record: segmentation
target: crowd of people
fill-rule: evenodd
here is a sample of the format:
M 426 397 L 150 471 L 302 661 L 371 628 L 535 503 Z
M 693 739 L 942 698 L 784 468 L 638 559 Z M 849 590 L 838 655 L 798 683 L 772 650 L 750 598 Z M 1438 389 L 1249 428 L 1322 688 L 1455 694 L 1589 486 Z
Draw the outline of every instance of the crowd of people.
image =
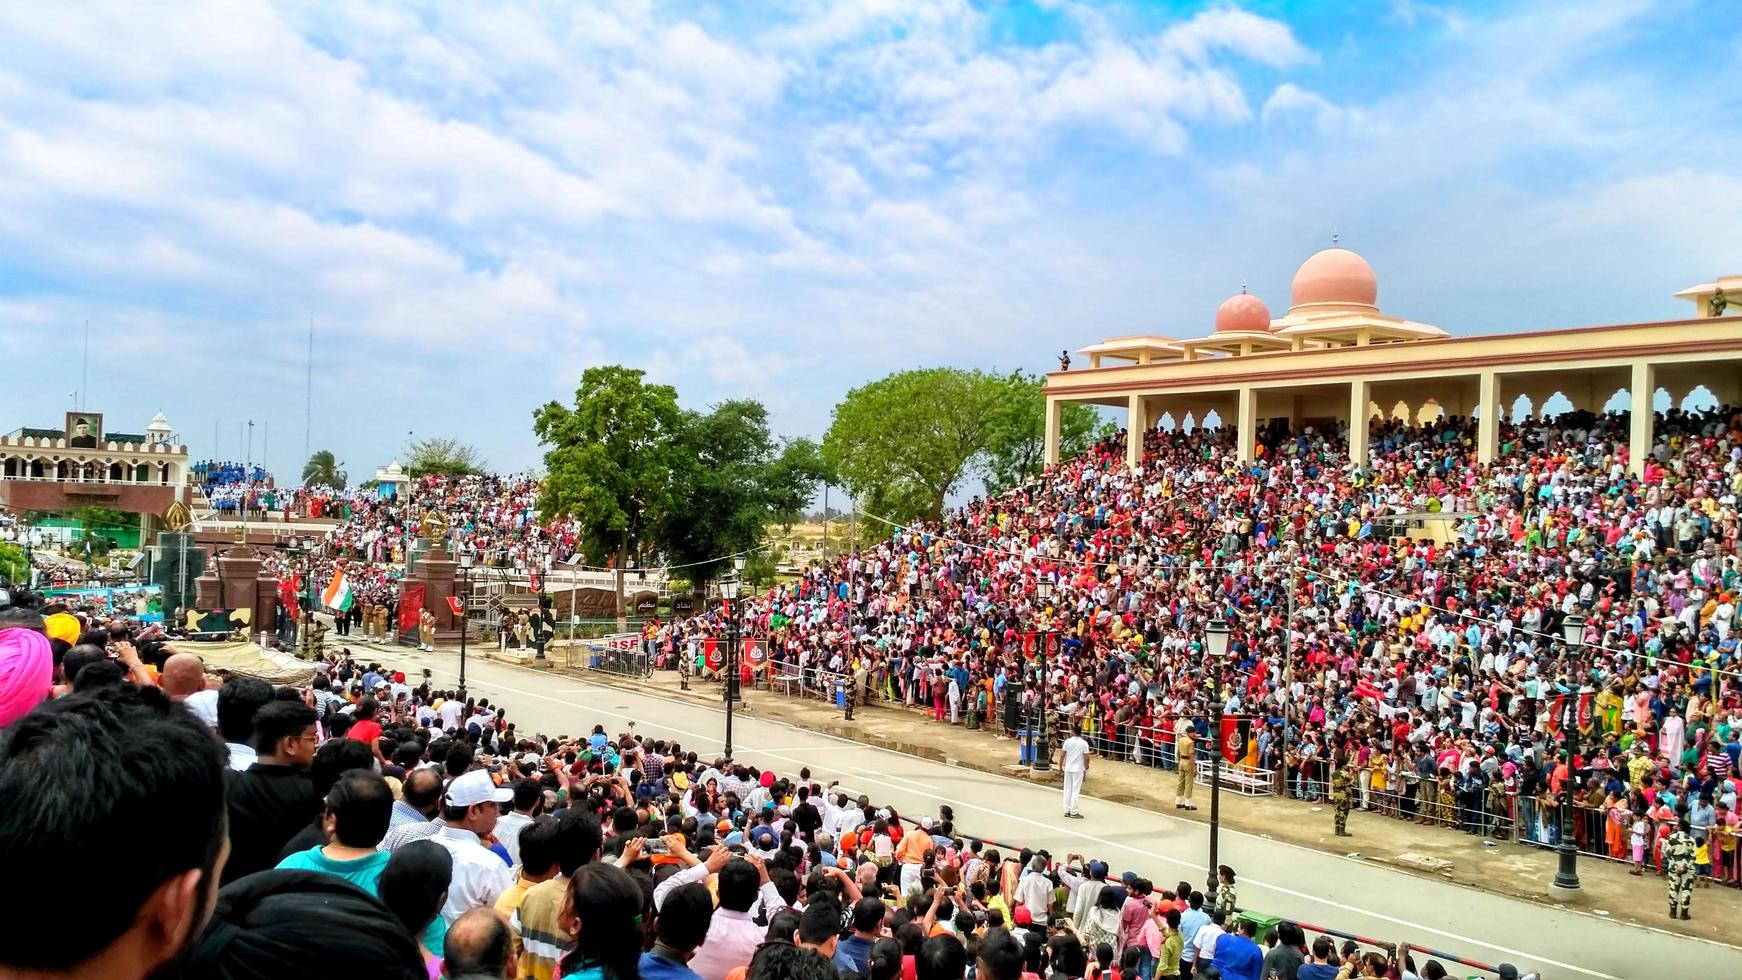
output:
M 571 566 L 583 560 L 578 529 L 572 521 L 540 522 L 537 513 L 539 482 L 528 476 L 473 475 L 460 477 L 429 475 L 409 481 L 402 496 L 383 498 L 364 491 L 343 491 L 325 487 L 304 488 L 291 500 L 292 511 L 315 517 L 339 517 L 340 523 L 324 535 L 322 545 L 328 555 L 369 566 L 403 563 L 413 541 L 423 535 L 426 517 L 439 521 L 442 542 L 452 554 L 470 553 L 479 564 L 541 574 L 558 565 Z
M 196 654 L 146 642 L 27 600 L 0 612 L 0 859 L 31 892 L 11 916 L 17 940 L 0 948 L 0 968 L 41 976 L 229 978 L 325 975 L 416 979 L 506 977 L 530 980 L 1017 980 L 1444 978 L 1442 964 L 1307 936 L 1292 922 L 1271 930 L 1239 911 L 1235 869 L 1221 867 L 1214 893 L 1116 872 L 1102 861 L 1001 846 L 964 833 L 947 806 L 914 820 L 803 772 L 783 774 L 698 755 L 679 744 L 596 726 L 577 736 L 520 731 L 500 706 L 346 657 L 324 658 L 308 687 L 277 688 L 253 677 L 210 678 Z
M 1146 433 L 1141 469 L 1127 469 L 1122 439 L 1111 439 L 1001 497 L 978 499 L 935 522 L 889 527 L 887 538 L 740 604 L 742 631 L 759 640 L 756 668 L 828 689 L 843 677 L 857 696 L 923 705 L 947 723 L 1014 726 L 1039 710 L 1043 683 L 1056 734 L 1083 733 L 1108 754 L 1174 769 L 1182 741 L 1274 778 L 1282 791 L 1308 800 L 1330 798 L 1340 773 L 1352 804 L 1479 834 L 1515 824 L 1520 838 L 1553 844 L 1563 831 L 1553 803 L 1569 790 L 1580 815 L 1567 829 L 1586 850 L 1661 868 L 1670 840 L 1686 822 L 1708 876 L 1736 882 L 1742 707 L 1737 698 L 1737 491 L 1742 488 L 1742 420 L 1727 409 L 1660 414 L 1643 479 L 1627 475 L 1628 417 L 1579 413 L 1503 424 L 1499 459 L 1477 463 L 1472 420 L 1451 418 L 1420 426 L 1374 421 L 1369 466 L 1351 466 L 1344 430 L 1274 427 L 1259 434 L 1258 460 L 1240 465 L 1229 429 Z M 727 632 L 721 609 L 648 631 L 664 661 L 710 673 L 704 650 Z M 1230 628 L 1227 657 L 1206 657 L 1206 635 L 1217 620 Z M 1442 538 L 1409 536 L 1399 527 L 1424 517 L 1449 531 Z M 1214 699 L 1232 721 L 1212 738 L 1207 722 Z M 1575 643 L 1563 635 L 1568 620 L 1584 623 Z

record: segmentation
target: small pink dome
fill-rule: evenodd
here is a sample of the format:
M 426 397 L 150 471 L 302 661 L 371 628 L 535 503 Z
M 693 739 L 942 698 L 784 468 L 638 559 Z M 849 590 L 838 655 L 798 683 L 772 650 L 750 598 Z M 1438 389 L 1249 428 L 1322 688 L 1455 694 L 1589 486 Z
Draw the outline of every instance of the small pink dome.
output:
M 1271 319 L 1269 311 L 1265 304 L 1255 296 L 1242 291 L 1223 302 L 1217 310 L 1215 332 L 1266 332 L 1270 330 Z
M 1373 270 L 1366 260 L 1356 253 L 1339 247 L 1332 247 L 1320 251 L 1311 256 L 1299 267 L 1292 281 L 1292 306 L 1297 307 L 1314 304 L 1376 307 L 1377 281 Z

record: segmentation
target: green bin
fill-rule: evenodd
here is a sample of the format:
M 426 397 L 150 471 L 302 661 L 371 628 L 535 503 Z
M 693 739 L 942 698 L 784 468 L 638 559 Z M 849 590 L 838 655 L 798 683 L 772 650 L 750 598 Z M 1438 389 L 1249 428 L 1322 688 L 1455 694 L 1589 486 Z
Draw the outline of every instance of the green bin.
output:
M 1265 915 L 1247 911 L 1237 913 L 1236 919 L 1253 922 L 1256 926 L 1255 942 L 1262 946 L 1266 943 L 1281 922 L 1281 917 Z

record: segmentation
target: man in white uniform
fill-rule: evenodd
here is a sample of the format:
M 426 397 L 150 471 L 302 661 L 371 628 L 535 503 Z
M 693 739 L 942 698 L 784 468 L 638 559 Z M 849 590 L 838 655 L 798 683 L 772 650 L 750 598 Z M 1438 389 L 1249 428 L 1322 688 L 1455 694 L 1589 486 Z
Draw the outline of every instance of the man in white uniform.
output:
M 1064 813 L 1065 817 L 1082 818 L 1078 808 L 1078 802 L 1085 777 L 1091 748 L 1088 742 L 1079 734 L 1074 733 L 1061 744 Z

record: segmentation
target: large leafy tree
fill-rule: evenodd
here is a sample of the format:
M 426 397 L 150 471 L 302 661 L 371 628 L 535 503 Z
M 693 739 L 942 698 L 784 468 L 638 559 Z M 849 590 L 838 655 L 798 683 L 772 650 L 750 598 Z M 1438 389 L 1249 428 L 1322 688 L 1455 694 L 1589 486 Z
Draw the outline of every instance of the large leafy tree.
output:
M 341 469 L 334 453 L 329 450 L 321 450 L 312 453 L 302 470 L 302 481 L 305 486 L 325 485 L 340 489 L 346 488 L 347 474 Z
M 613 365 L 586 369 L 577 389 L 573 409 L 552 401 L 534 412 L 534 432 L 547 449 L 544 460 L 547 471 L 538 506 L 543 518 L 569 517 L 577 522 L 589 554 L 614 556 L 617 573 L 617 619 L 624 621 L 623 574 L 631 555 L 638 555 L 655 530 L 669 524 L 673 509 L 691 503 L 680 498 L 675 477 L 682 468 L 684 416 L 672 386 L 646 384 L 643 371 Z
M 673 564 L 686 565 L 685 577 L 700 583 L 719 573 L 728 555 L 745 552 L 761 543 L 769 523 L 793 523 L 808 503 L 819 481 L 828 475 L 818 447 L 808 439 L 797 439 L 781 444 L 769 433 L 766 408 L 752 399 L 723 402 L 708 413 L 685 412 L 676 443 L 679 451 L 673 474 L 685 505 L 670 510 L 666 524 L 659 530 L 663 548 Z
M 1044 467 L 1044 438 L 1046 403 L 1043 378 L 1018 370 L 998 380 L 1004 389 L 998 400 L 989 426 L 987 449 L 982 466 L 988 492 L 998 493 L 1038 475 Z M 1113 424 L 1100 422 L 1092 408 L 1079 404 L 1065 404 L 1061 410 L 1060 447 L 1061 458 L 1072 456 L 1087 448 L 1096 439 L 1112 432 Z
M 1003 379 L 977 371 L 947 368 L 902 371 L 850 391 L 835 410 L 823 443 L 823 457 L 868 511 L 898 521 L 940 517 L 947 497 L 968 473 L 971 465 L 987 450 L 1001 401 L 1009 391 Z
M 454 438 L 442 437 L 412 439 L 407 448 L 406 472 L 415 478 L 427 475 L 462 476 L 474 475 L 483 472 L 485 463 L 476 447 Z

